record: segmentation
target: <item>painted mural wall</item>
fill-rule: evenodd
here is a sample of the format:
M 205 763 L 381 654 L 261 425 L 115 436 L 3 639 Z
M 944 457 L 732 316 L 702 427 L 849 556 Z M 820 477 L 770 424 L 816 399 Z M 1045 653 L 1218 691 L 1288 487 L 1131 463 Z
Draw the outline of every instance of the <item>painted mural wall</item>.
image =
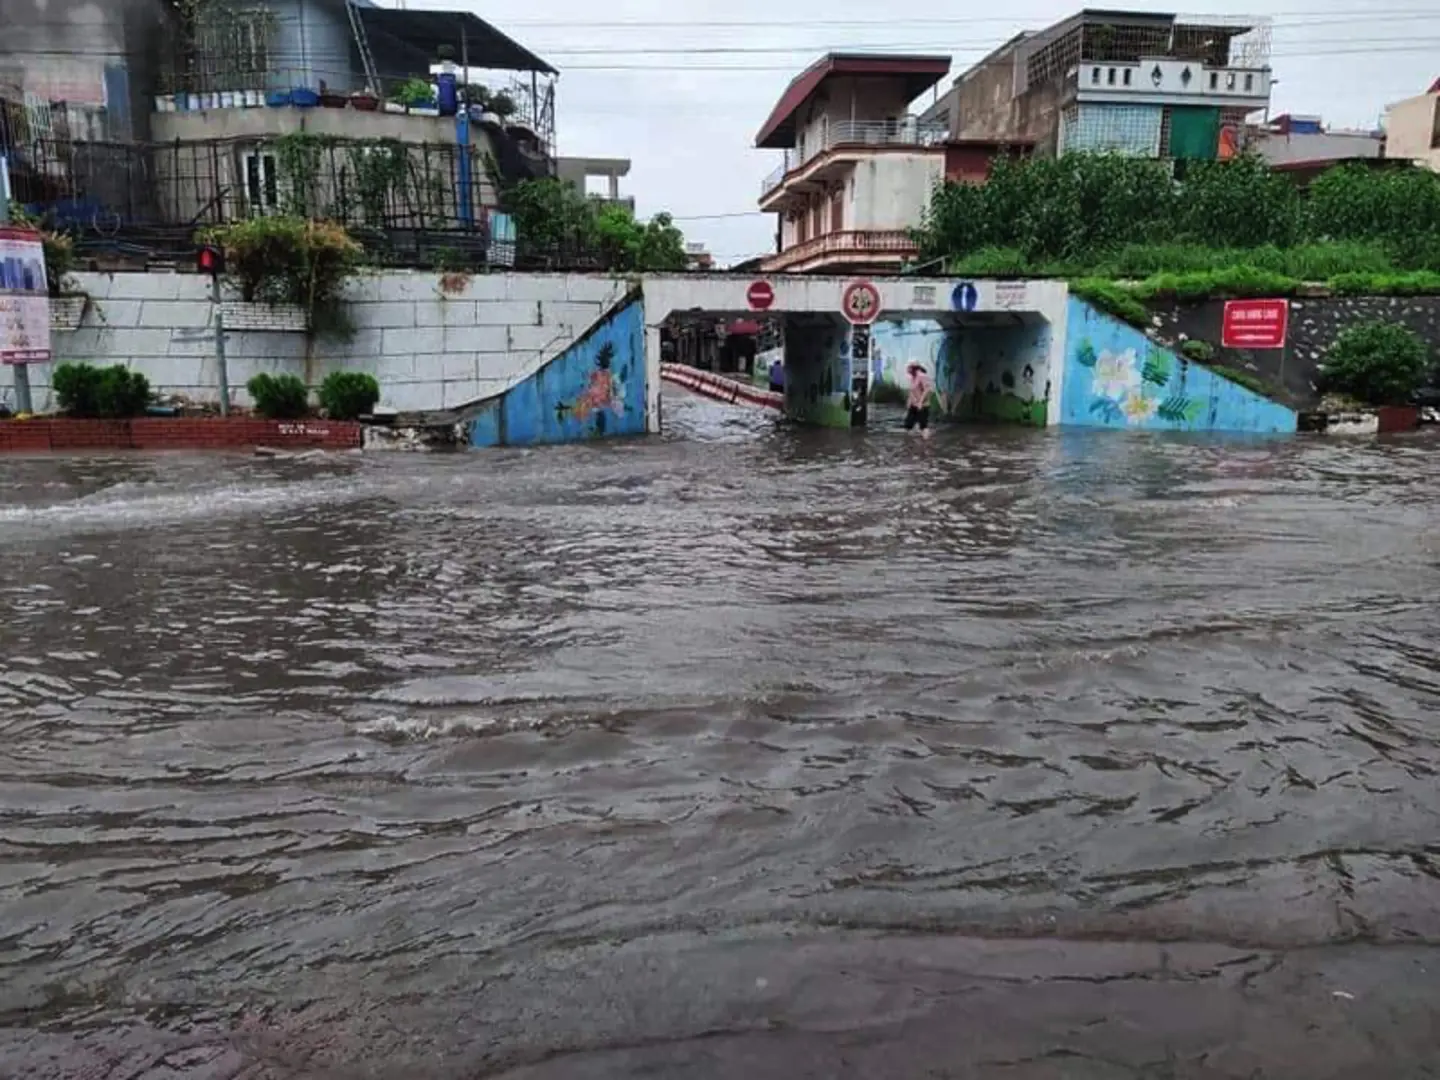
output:
M 1150 430 L 1294 433 L 1297 425 L 1296 413 L 1152 342 L 1144 334 L 1072 297 L 1068 306 L 1068 326 L 1064 365 L 1061 422 L 1067 425 Z
M 608 313 L 573 344 L 526 379 L 493 399 L 471 422 L 469 441 L 475 447 L 520 446 L 582 441 L 595 438 L 643 434 L 646 429 L 647 386 L 643 301 L 634 298 Z
M 831 427 L 849 427 L 851 423 L 851 340 L 848 325 L 835 315 L 787 315 L 785 325 L 785 357 L 784 386 L 786 415 L 802 423 Z
M 908 385 L 908 366 L 919 361 L 934 378 L 937 392 L 932 406 L 952 420 L 1026 424 L 1043 427 L 1046 423 L 1051 385 L 1048 357 L 1053 335 L 1049 323 L 1042 320 L 1021 324 L 993 325 L 962 323 L 947 326 L 936 320 L 915 319 L 878 322 L 872 336 L 871 382 L 888 383 L 903 389 Z

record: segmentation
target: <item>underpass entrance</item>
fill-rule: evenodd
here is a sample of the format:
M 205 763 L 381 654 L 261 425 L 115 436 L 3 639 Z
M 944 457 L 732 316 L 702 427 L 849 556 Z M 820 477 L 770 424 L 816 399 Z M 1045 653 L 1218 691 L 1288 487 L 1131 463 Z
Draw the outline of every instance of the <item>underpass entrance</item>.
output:
M 919 362 L 936 384 L 931 409 L 937 420 L 1045 426 L 1059 421 L 1058 388 L 1067 293 L 1063 283 L 904 278 L 859 279 L 778 277 L 755 283 L 738 277 L 647 277 L 645 284 L 647 342 L 657 377 L 663 342 L 673 340 L 676 327 L 749 319 L 776 328 L 782 343 L 766 353 L 784 357 L 779 374 L 787 415 L 802 423 L 830 427 L 863 427 L 906 399 L 909 365 Z M 769 363 L 752 365 L 751 372 L 773 385 Z M 767 301 L 759 311 L 752 303 L 757 296 Z

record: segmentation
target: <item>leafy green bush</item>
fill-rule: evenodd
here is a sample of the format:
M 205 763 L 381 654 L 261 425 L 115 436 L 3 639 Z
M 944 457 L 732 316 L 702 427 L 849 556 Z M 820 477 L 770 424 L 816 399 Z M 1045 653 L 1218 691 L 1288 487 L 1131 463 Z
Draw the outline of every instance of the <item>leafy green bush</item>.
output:
M 642 224 L 627 208 L 589 198 L 573 184 L 550 178 L 507 184 L 501 181 L 502 207 L 514 217 L 518 244 L 530 257 L 555 258 L 572 263 L 577 256 L 592 256 L 598 269 L 617 271 L 681 271 L 688 265 L 683 234 L 669 214 L 660 213 Z
M 61 410 L 74 417 L 117 419 L 143 415 L 150 401 L 150 386 L 144 374 L 131 371 L 122 365 L 99 368 L 85 363 L 64 363 L 55 368 L 52 377 L 52 386 Z
M 261 216 L 204 232 L 201 239 L 219 244 L 225 249 L 227 274 L 237 282 L 245 301 L 296 305 L 308 311 L 316 330 L 334 329 L 342 334 L 347 325 L 343 317 L 343 287 L 362 267 L 363 250 L 342 225 L 289 215 Z
M 64 363 L 57 366 L 52 373 L 52 388 L 60 409 L 69 415 L 81 417 L 92 417 L 97 415 L 97 393 L 100 375 L 99 369 L 89 364 Z
M 352 421 L 371 413 L 380 398 L 380 388 L 376 379 L 369 373 L 337 371 L 326 376 L 319 391 L 320 404 L 328 416 L 338 420 Z
M 1191 361 L 1202 363 L 1206 363 L 1214 359 L 1216 349 L 1208 342 L 1197 339 L 1191 339 L 1182 343 L 1179 350 L 1182 356 Z
M 305 417 L 309 413 L 308 388 L 300 378 L 292 374 L 273 375 L 261 372 L 247 382 L 247 389 L 255 404 L 256 411 L 268 419 L 297 419 Z
M 936 189 L 918 236 L 921 260 L 961 260 L 995 248 L 1022 254 L 1029 273 L 1057 260 L 1072 265 L 1067 273 L 1101 277 L 1143 277 L 1162 272 L 1181 273 L 1244 265 L 1317 282 L 1343 272 L 1440 271 L 1440 175 L 1423 169 L 1337 168 L 1322 175 L 1305 192 L 1255 159 L 1191 163 L 1178 184 L 1169 163 L 1110 154 L 1068 154 L 1057 159 L 998 160 L 985 185 L 944 184 Z
M 1326 389 L 1351 397 L 1370 405 L 1406 404 L 1423 384 L 1428 373 L 1429 359 L 1427 345 L 1414 331 L 1399 323 L 1374 320 L 1354 323 L 1342 330 L 1326 354 L 1322 369 Z

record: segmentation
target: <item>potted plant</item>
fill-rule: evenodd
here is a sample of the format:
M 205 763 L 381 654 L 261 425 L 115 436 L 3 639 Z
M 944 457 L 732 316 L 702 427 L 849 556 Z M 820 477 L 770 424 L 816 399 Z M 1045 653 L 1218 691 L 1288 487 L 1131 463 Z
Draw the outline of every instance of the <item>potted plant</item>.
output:
M 481 83 L 464 85 L 459 88 L 459 101 L 467 110 L 472 118 L 478 119 L 482 114 L 488 111 L 491 94 L 490 89 Z
M 490 97 L 488 111 L 496 115 L 503 121 L 508 119 L 518 111 L 518 106 L 513 97 L 506 92 L 500 91 Z
M 320 102 L 320 95 L 316 91 L 302 87 L 298 87 L 291 90 L 291 103 L 295 106 L 301 108 L 312 108 L 318 106 Z
M 345 108 L 349 103 L 349 96 L 343 92 L 333 91 L 328 88 L 326 84 L 322 79 L 319 94 L 319 103 L 322 107 L 331 108 Z
M 416 77 L 412 77 L 402 84 L 395 92 L 393 99 L 411 113 L 421 115 L 439 115 L 435 92 L 428 80 Z
M 349 100 L 351 108 L 361 111 L 376 111 L 380 104 L 379 99 L 373 94 L 367 91 L 358 91 L 351 94 Z

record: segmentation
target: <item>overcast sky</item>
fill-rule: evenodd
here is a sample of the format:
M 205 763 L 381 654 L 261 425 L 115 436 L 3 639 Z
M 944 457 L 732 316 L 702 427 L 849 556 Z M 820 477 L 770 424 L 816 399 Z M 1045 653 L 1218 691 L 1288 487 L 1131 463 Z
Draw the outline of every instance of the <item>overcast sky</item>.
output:
M 466 0 L 408 0 L 411 8 L 470 8 L 561 70 L 557 105 L 560 153 L 568 155 L 627 157 L 634 162 L 625 190 L 636 196 L 641 216 L 669 209 L 692 240 L 703 241 L 723 264 L 773 249 L 774 216 L 754 213 L 761 181 L 779 161 L 779 151 L 754 150 L 754 136 L 791 77 L 829 50 L 930 52 L 950 55 L 957 74 L 1021 29 L 1040 29 L 1078 10 L 1081 4 L 1046 0 L 1018 0 L 1013 7 L 918 0 L 898 8 L 861 0 L 726 0 L 725 4 L 696 0 Z M 1377 0 L 1348 6 L 1340 0 L 1258 0 L 1249 4 L 1216 2 L 1190 10 L 1141 1 L 1133 9 L 1259 15 L 1273 19 L 1274 112 L 1317 113 L 1334 126 L 1374 127 L 1387 103 L 1423 92 L 1440 74 L 1440 0 Z

